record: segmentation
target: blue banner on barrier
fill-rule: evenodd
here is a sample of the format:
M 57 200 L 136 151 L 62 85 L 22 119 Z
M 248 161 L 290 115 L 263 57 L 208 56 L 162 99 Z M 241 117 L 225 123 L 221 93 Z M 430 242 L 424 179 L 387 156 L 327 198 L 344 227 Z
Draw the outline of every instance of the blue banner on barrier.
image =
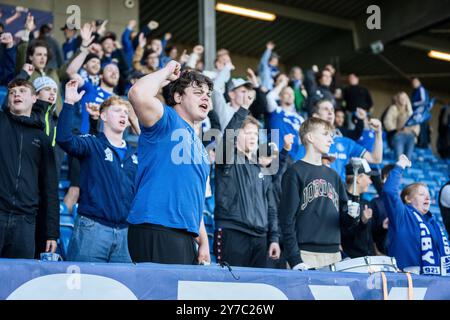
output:
M 299 272 L 288 270 L 233 268 L 233 272 L 237 279 L 229 271 L 218 266 L 191 266 L 148 264 L 107 264 L 56 262 L 45 262 L 30 260 L 12 260 L 0 259 L 0 299 L 112 299 L 133 300 L 164 299 L 177 300 L 302 300 L 383 300 L 381 273 L 367 274 L 311 271 Z M 413 297 L 418 300 L 450 299 L 450 277 L 413 276 Z M 408 299 L 408 286 L 406 274 L 386 273 L 389 299 Z

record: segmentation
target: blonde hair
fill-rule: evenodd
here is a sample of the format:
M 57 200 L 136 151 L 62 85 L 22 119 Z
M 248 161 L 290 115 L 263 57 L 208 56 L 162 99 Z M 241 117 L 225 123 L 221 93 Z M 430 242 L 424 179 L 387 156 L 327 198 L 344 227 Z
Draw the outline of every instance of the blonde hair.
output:
M 412 110 L 412 107 L 411 102 L 407 93 L 402 91 L 403 92 L 399 92 L 393 96 L 392 102 L 399 108 L 404 107 L 406 107 L 406 110 Z M 406 100 L 406 105 L 402 105 L 400 101 L 401 96 L 405 96 Z
M 300 127 L 299 133 L 301 141 L 305 147 L 307 143 L 306 139 L 306 135 L 319 127 L 323 127 L 326 130 L 332 131 L 333 127 L 329 122 L 316 117 L 311 117 L 304 121 Z
M 104 101 L 100 106 L 100 112 L 101 112 L 113 105 L 122 105 L 127 107 L 128 111 L 131 111 L 132 107 L 131 103 L 128 101 L 118 96 L 113 95 Z
M 245 128 L 248 124 L 252 124 L 256 126 L 259 130 L 260 129 L 260 125 L 257 119 L 250 115 L 248 115 L 245 119 L 243 123 L 241 128 Z

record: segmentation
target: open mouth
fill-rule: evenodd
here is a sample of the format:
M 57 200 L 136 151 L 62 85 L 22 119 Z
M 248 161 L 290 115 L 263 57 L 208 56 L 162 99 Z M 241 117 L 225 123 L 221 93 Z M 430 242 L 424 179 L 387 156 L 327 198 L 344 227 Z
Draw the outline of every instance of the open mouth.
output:
M 208 105 L 206 104 L 202 104 L 199 106 L 202 110 L 207 111 L 208 109 Z
M 124 126 L 126 125 L 126 121 L 124 120 L 120 120 L 119 123 L 120 124 Z
M 17 98 L 15 99 L 14 99 L 13 103 L 16 104 L 22 103 L 24 101 L 21 99 Z

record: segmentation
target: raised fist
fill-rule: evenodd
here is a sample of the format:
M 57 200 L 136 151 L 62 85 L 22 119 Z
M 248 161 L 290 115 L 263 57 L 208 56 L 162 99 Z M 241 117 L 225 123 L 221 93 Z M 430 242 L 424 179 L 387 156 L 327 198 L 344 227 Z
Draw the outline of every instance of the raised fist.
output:
M 373 213 L 372 209 L 370 209 L 366 204 L 362 215 L 361 216 L 361 220 L 365 225 L 372 217 Z
M 153 20 L 149 22 L 148 25 L 148 26 L 150 30 L 154 30 L 158 28 L 159 27 L 159 23 Z
M 275 47 L 275 43 L 271 41 L 270 41 L 266 44 L 266 48 L 269 50 L 273 50 Z
M 381 133 L 382 131 L 382 125 L 380 120 L 378 119 L 373 119 L 375 118 L 371 119 L 369 123 L 370 123 L 370 127 L 375 131 L 378 133 Z
M 367 117 L 367 111 L 361 108 L 357 108 L 356 111 L 356 117 L 360 119 L 361 120 L 365 120 Z
M 201 55 L 202 55 L 204 51 L 204 47 L 201 45 L 197 45 L 193 48 L 193 52 L 200 56 Z
M 12 34 L 8 32 L 7 32 L 0 34 L 0 43 L 5 45 L 7 49 L 11 49 L 14 45 L 14 42 Z
M 294 135 L 292 134 L 286 134 L 288 135 L 284 135 L 283 140 L 284 140 L 284 144 L 283 148 L 287 151 L 290 151 L 292 149 L 292 145 L 294 141 Z
M 33 65 L 31 64 L 25 63 L 22 68 L 22 70 L 24 70 L 31 78 L 31 76 L 33 73 L 35 69 Z
M 168 32 L 169 33 L 165 33 L 164 38 L 167 42 L 168 41 L 172 38 L 172 34 Z
M 173 60 L 167 64 L 165 68 L 167 72 L 167 80 L 172 81 L 174 81 L 178 79 L 180 75 L 181 71 L 181 64 Z
M 98 120 L 100 116 L 100 105 L 95 103 L 86 103 L 86 109 L 89 114 L 93 120 Z
M 407 157 L 406 155 L 402 154 L 399 158 L 396 164 L 402 168 L 403 169 L 408 168 L 406 167 L 411 167 L 412 163 L 411 162 Z

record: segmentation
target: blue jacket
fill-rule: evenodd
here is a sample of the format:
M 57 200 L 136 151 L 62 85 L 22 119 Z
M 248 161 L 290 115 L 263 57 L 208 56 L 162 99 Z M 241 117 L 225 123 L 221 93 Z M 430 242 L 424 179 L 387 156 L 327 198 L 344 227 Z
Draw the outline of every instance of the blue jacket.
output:
M 428 100 L 430 100 L 428 91 L 425 89 L 423 85 L 421 85 L 421 86 L 413 90 L 412 94 L 411 95 L 411 101 L 413 108 L 420 107 L 418 106 L 424 105 L 430 101 Z
M 117 153 L 104 134 L 79 136 L 73 135 L 71 130 L 72 126 L 73 114 L 75 109 L 72 105 L 64 104 L 58 123 L 56 141 L 67 154 L 80 159 L 80 197 L 78 210 L 79 214 L 86 216 L 108 226 L 114 227 L 127 225 L 126 221 L 135 192 L 134 183 L 138 163 L 135 149 L 128 145 L 126 154 L 122 162 Z
M 132 61 L 135 50 L 134 51 L 133 43 L 131 39 L 132 29 L 131 29 L 127 27 L 122 34 L 121 40 L 123 48 L 123 49 L 128 67 L 131 68 L 132 66 Z
M 0 49 L 0 86 L 7 86 L 10 81 L 13 80 L 15 74 L 16 56 L 16 46 L 15 46 L 7 50 L 3 45 Z
M 400 197 L 400 190 L 401 178 L 403 171 L 402 167 L 396 166 L 390 173 L 388 178 L 383 188 L 382 196 L 389 220 L 388 237 L 388 254 L 396 258 L 397 264 L 400 269 L 411 266 L 422 266 L 421 251 L 421 241 L 419 224 L 413 212 L 416 211 L 412 206 L 404 204 Z M 439 227 L 434 217 L 429 212 L 421 216 L 423 221 L 430 231 L 433 241 L 434 253 L 434 257 L 440 261 L 442 244 L 442 238 Z

